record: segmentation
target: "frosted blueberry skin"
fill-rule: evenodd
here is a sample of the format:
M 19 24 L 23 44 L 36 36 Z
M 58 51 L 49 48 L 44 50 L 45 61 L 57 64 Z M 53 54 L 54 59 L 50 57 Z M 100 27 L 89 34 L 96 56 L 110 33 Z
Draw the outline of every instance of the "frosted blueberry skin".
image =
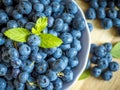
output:
M 113 71 L 114 72 L 119 70 L 119 64 L 116 62 L 114 61 L 109 63 L 109 67 L 110 71 Z
M 102 74 L 102 78 L 107 81 L 108 81 L 113 77 L 113 73 L 110 71 L 106 71 Z
M 101 75 L 102 71 L 101 69 L 96 66 L 92 68 L 91 74 L 95 77 L 99 77 Z

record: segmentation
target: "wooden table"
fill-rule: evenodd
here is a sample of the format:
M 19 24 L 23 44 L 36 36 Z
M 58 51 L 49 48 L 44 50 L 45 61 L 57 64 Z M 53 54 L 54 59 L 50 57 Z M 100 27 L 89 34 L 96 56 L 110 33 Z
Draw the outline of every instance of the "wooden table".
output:
M 114 73 L 113 76 L 113 78 L 108 82 L 109 81 L 105 81 L 99 78 L 95 78 L 91 76 L 89 78 L 82 80 L 76 82 L 70 90 L 120 90 L 120 69 L 119 71 Z M 112 28 L 111 30 L 105 30 L 101 28 L 99 20 L 94 20 L 90 21 L 87 22 L 91 22 L 94 26 L 94 29 L 91 33 L 91 35 L 92 43 L 101 44 L 106 42 L 110 42 L 114 44 L 115 43 L 119 41 L 120 41 L 120 36 L 116 36 L 116 28 Z M 84 0 L 75 0 L 84 11 L 89 7 L 87 3 L 84 2 Z M 120 60 L 115 59 L 113 60 L 119 62 L 120 65 Z

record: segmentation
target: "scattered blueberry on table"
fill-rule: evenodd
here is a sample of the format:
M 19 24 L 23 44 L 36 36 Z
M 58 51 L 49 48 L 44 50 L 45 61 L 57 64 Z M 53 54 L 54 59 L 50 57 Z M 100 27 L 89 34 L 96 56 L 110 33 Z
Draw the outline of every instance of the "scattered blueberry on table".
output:
M 112 48 L 112 44 L 108 42 L 103 44 L 102 44 L 98 46 L 95 44 L 91 44 L 90 55 L 91 53 L 91 55 L 88 61 L 86 68 L 87 71 L 87 69 L 89 70 L 90 68 L 91 72 L 91 75 L 95 77 L 96 77 L 96 78 L 101 76 L 104 80 L 109 81 L 111 78 L 112 80 L 113 74 L 113 72 L 115 72 L 119 70 L 119 63 L 115 62 L 117 61 L 112 61 L 113 59 L 111 52 Z
M 65 83 L 67 83 L 73 81 L 74 77 L 74 73 L 73 69 L 76 68 L 79 63 L 78 57 L 77 56 L 78 52 L 82 49 L 82 42 L 80 42 L 80 39 L 85 28 L 85 22 L 83 18 L 81 17 L 77 18 L 76 15 L 78 11 L 78 7 L 73 2 L 65 3 L 61 0 L 1 0 L 0 9 L 0 26 L 1 30 L 0 31 L 0 90 L 54 90 L 62 90 L 64 82 Z M 7 38 L 4 34 L 8 29 L 12 29 L 20 27 L 28 30 L 28 32 L 32 32 L 32 30 L 38 18 L 42 18 L 40 17 L 48 17 L 48 25 L 42 33 L 46 34 L 48 33 L 60 38 L 63 42 L 61 46 L 52 48 L 43 48 L 38 46 L 42 43 L 42 39 L 37 35 L 31 33 L 27 38 L 27 42 L 17 42 L 11 39 Z M 111 70 L 116 71 L 117 67 L 113 69 L 111 69 L 114 65 L 112 64 L 109 66 Z M 89 24 L 89 25 L 90 30 L 94 29 L 93 28 L 91 24 Z
M 85 14 L 87 19 L 93 20 L 95 19 L 99 19 L 100 21 L 100 23 L 101 27 L 105 29 L 105 30 L 109 30 L 110 28 L 115 27 L 119 29 L 120 27 L 120 9 L 119 11 L 120 7 L 120 1 L 118 0 L 84 0 L 85 2 L 89 4 L 89 8 L 86 10 Z M 115 30 L 119 33 L 120 31 L 120 30 Z

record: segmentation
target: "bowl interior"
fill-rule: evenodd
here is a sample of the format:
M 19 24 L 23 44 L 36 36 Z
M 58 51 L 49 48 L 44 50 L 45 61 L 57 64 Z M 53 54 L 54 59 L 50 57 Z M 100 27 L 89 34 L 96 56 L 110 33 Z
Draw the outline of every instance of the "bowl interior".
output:
M 67 88 L 70 88 L 75 82 L 76 81 L 77 81 L 79 77 L 83 72 L 86 66 L 88 59 L 89 52 L 90 48 L 90 34 L 87 24 L 85 17 L 83 12 L 77 3 L 73 0 L 63 0 L 63 2 L 68 3 L 69 2 L 73 2 L 78 6 L 79 10 L 76 16 L 77 17 L 83 17 L 85 21 L 86 27 L 84 31 L 82 32 L 82 36 L 80 40 L 82 45 L 82 49 L 81 50 L 78 54 L 79 61 L 79 65 L 73 70 L 74 76 L 74 80 L 72 82 L 68 83 L 64 83 L 63 88 L 63 90 L 70 90 Z

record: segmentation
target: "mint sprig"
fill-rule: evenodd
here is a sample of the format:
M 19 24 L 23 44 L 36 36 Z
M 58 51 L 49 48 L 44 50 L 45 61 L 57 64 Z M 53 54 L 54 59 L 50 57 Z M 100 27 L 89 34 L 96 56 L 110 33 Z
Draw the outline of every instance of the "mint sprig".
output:
M 5 32 L 4 31 L 4 35 L 8 37 L 9 39 L 19 42 L 26 42 L 27 41 L 27 37 L 32 33 L 30 31 L 24 28 L 14 28 L 10 29 Z
M 116 44 L 115 44 L 111 51 L 111 53 L 113 57 L 118 59 L 119 57 L 120 59 L 120 42 Z
M 14 41 L 19 42 L 27 42 L 27 39 L 29 35 L 34 34 L 38 35 L 41 39 L 41 44 L 39 46 L 43 48 L 52 48 L 57 47 L 61 45 L 63 43 L 61 39 L 51 34 L 43 34 L 42 31 L 47 27 L 48 23 L 48 18 L 46 17 L 41 17 L 43 18 L 39 18 L 36 22 L 35 26 L 33 27 L 32 28 L 31 32 L 28 30 L 24 28 L 21 28 L 17 27 L 19 28 L 14 28 L 10 29 L 5 32 L 4 33 L 5 36 Z
M 90 70 L 85 70 L 81 76 L 80 76 L 78 80 L 82 80 L 87 78 L 91 75 Z

